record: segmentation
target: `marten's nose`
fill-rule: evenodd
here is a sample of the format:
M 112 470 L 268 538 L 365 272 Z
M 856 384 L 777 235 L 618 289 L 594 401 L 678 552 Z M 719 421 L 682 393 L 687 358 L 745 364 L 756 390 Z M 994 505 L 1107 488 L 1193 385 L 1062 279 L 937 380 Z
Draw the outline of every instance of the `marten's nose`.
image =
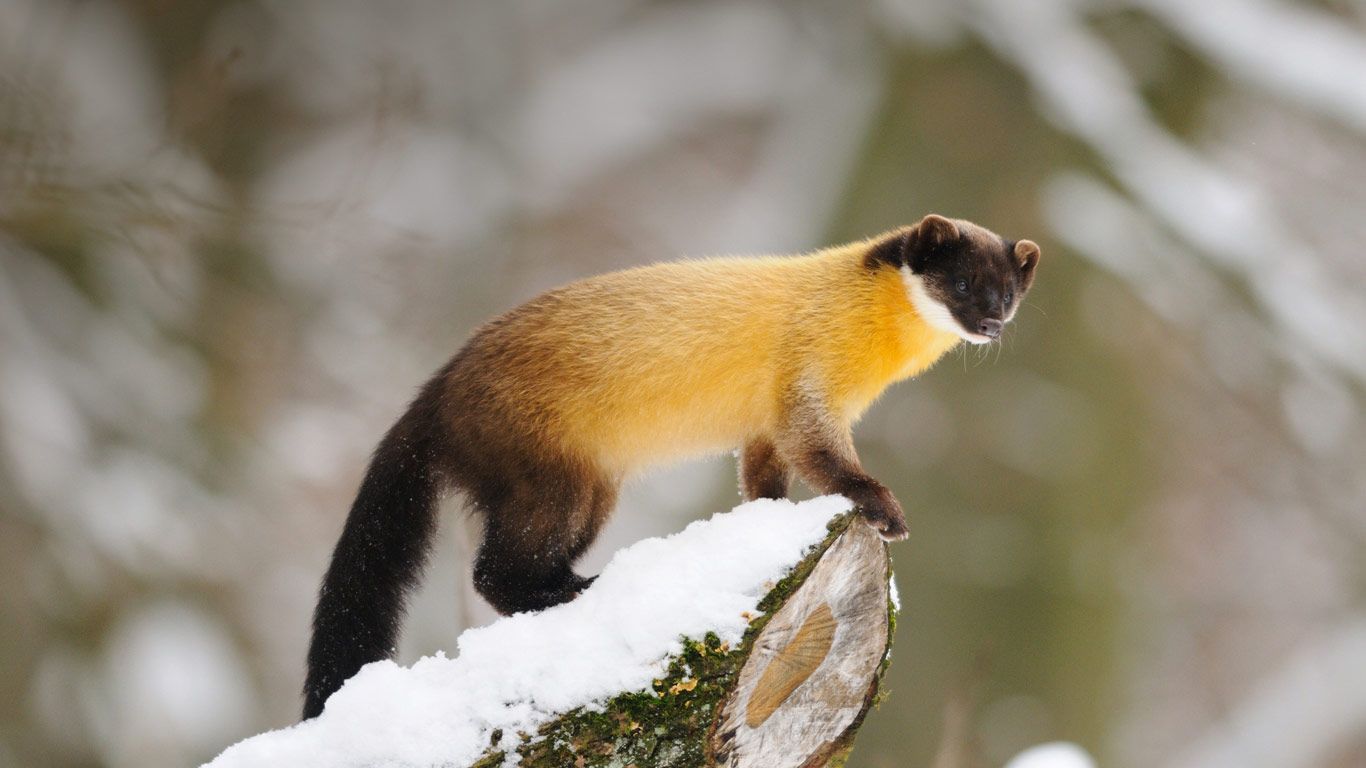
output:
M 980 321 L 978 328 L 978 332 L 983 335 L 993 338 L 999 337 L 1004 325 L 1003 321 L 995 318 L 987 318 Z

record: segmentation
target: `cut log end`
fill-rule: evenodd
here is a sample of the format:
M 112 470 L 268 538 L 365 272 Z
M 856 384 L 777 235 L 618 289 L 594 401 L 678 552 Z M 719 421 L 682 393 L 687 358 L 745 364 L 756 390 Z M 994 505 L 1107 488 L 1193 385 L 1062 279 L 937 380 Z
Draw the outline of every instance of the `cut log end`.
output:
M 714 764 L 736 768 L 751 766 L 770 768 L 822 766 L 847 746 L 876 694 L 880 671 L 890 643 L 887 546 L 868 526 L 855 523 L 848 526 L 757 636 L 734 689 L 721 704 L 709 746 Z

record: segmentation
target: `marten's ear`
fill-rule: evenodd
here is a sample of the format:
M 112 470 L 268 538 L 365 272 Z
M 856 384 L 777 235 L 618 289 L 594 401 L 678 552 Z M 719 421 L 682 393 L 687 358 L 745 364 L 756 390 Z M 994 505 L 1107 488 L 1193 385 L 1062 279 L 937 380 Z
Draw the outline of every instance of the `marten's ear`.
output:
M 1027 289 L 1032 282 L 1034 272 L 1041 255 L 1039 246 L 1030 240 L 1020 240 L 1015 244 L 1013 253 L 1022 275 L 1022 285 Z
M 956 224 L 950 220 L 937 214 L 928 214 L 914 227 L 918 246 L 928 249 L 955 241 L 959 238 L 960 233 Z

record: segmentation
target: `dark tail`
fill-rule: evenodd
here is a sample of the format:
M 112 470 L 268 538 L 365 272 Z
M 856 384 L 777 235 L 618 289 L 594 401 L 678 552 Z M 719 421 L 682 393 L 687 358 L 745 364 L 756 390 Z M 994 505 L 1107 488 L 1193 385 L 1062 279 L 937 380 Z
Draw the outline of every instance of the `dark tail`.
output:
M 335 549 L 320 590 L 307 662 L 303 716 L 306 720 L 321 713 L 326 699 L 365 664 L 392 656 L 405 609 L 406 593 L 416 584 L 422 572 L 436 526 L 436 513 L 442 482 L 437 468 L 441 418 L 435 411 L 439 397 L 435 378 L 377 447 Z

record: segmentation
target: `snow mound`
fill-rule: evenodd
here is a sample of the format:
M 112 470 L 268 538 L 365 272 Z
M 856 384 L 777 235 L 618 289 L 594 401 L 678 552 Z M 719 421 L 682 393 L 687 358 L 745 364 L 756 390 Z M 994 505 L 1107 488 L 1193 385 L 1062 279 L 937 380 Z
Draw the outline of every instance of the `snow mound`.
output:
M 1095 768 L 1096 764 L 1086 752 L 1076 745 L 1068 742 L 1052 742 L 1030 748 L 1019 754 L 1008 763 L 1006 768 Z
M 693 524 L 671 537 L 645 539 L 616 553 L 592 587 L 574 601 L 537 613 L 518 614 L 465 632 L 457 639 L 458 657 L 451 659 L 438 652 L 406 669 L 388 660 L 369 664 L 329 699 L 323 713 L 313 720 L 246 739 L 223 752 L 207 766 L 222 768 L 467 765 L 486 751 L 492 732 L 532 732 L 560 712 L 605 701 L 623 692 L 645 691 L 667 671 L 667 658 L 682 651 L 681 637 L 702 638 L 708 631 L 733 644 L 740 641 L 748 625 L 744 615 L 826 534 L 828 520 L 851 507 L 844 497 L 826 496 L 803 502 L 759 500 Z

